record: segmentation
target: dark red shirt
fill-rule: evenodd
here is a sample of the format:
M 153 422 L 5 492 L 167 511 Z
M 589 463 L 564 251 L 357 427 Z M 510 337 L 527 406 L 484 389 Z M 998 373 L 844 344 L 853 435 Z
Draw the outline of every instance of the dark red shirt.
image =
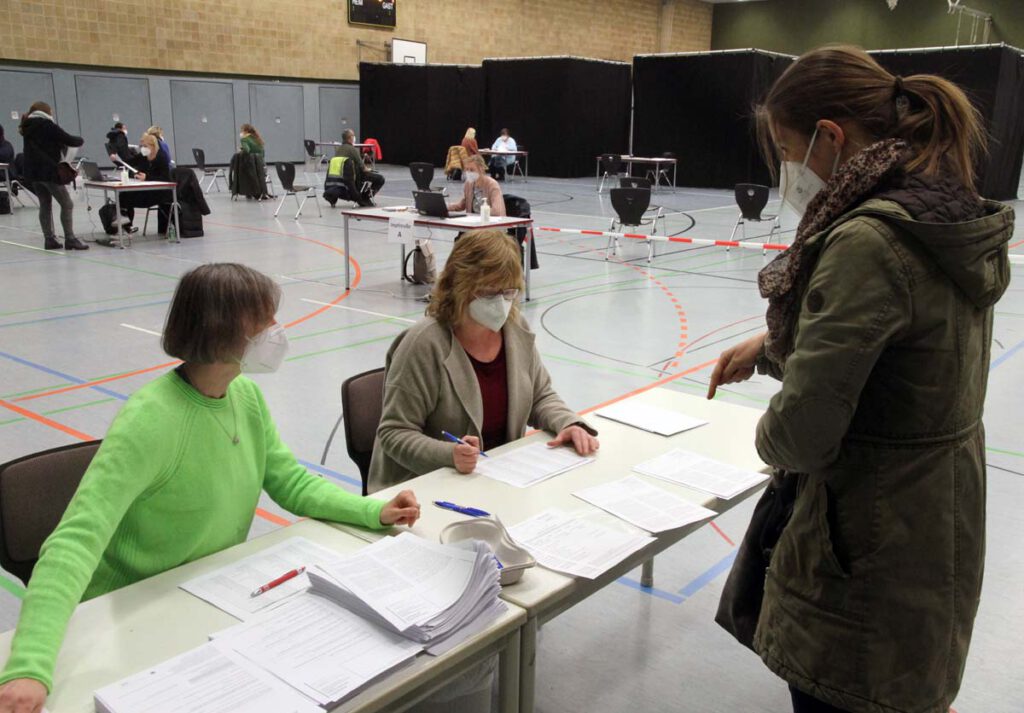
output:
M 467 353 L 477 378 L 483 403 L 483 419 L 482 430 L 483 450 L 493 449 L 507 442 L 508 396 L 506 360 L 503 343 L 498 354 L 492 362 L 480 362 Z

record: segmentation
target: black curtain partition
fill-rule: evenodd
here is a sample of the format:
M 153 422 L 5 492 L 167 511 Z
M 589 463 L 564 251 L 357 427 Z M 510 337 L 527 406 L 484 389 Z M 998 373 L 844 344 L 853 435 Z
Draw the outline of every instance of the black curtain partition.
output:
M 449 147 L 460 143 L 467 127 L 480 125 L 483 90 L 483 71 L 480 67 L 447 65 L 424 65 L 360 63 L 360 123 L 364 135 L 379 140 L 386 163 L 404 165 L 411 162 L 424 161 L 443 169 Z
M 760 154 L 753 118 L 753 106 L 762 98 L 774 81 L 793 61 L 792 57 L 751 50 L 730 52 L 635 57 L 633 64 L 634 106 L 633 154 L 639 156 L 659 156 L 664 152 L 674 152 L 678 159 L 678 185 L 728 189 L 743 181 L 770 185 L 770 173 Z
M 979 191 L 984 197 L 997 200 L 1011 200 L 1016 198 L 1024 154 L 1024 58 L 1019 49 L 1001 45 L 981 47 L 886 51 L 871 52 L 872 56 L 890 72 L 906 77 L 915 74 L 935 74 L 954 82 L 964 89 L 983 117 L 989 137 L 989 152 L 977 167 L 979 175 Z
M 489 148 L 501 128 L 508 128 L 519 145 L 530 152 L 530 170 L 533 175 L 556 177 L 577 177 L 593 175 L 596 154 L 607 152 L 626 153 L 628 146 L 630 90 L 630 66 L 626 64 L 576 58 L 553 57 L 509 60 L 484 60 L 483 65 L 485 93 L 483 122 L 477 137 L 481 148 Z

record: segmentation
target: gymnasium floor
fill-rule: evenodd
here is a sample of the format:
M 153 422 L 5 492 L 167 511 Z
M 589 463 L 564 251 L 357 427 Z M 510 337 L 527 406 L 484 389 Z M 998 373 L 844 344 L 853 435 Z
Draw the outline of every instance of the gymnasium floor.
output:
M 356 290 L 344 297 L 341 219 L 337 209 L 323 208 L 322 218 L 310 202 L 299 222 L 292 219 L 295 203 L 287 202 L 279 219 L 272 217 L 277 202 L 234 201 L 214 190 L 204 238 L 174 244 L 139 236 L 129 251 L 94 246 L 87 253 L 44 252 L 34 203 L 0 219 L 0 460 L 102 435 L 127 396 L 167 367 L 157 338 L 177 278 L 192 266 L 208 261 L 239 261 L 273 275 L 284 291 L 278 320 L 290 326 L 291 354 L 279 373 L 258 377 L 287 444 L 313 469 L 356 491 L 359 478 L 339 436 L 322 467 L 323 446 L 340 410 L 338 388 L 344 377 L 381 365 L 392 338 L 423 313 L 425 288 L 399 282 L 398 246 L 386 244 L 383 224 L 353 223 L 352 260 Z M 581 410 L 674 374 L 664 388 L 700 395 L 719 351 L 762 328 L 764 307 L 755 287 L 756 272 L 768 259 L 760 251 L 663 244 L 652 266 L 642 244 L 625 245 L 619 260 L 604 260 L 604 238 L 538 232 L 540 270 L 533 272 L 533 299 L 524 309 L 555 385 L 570 406 Z M 655 591 L 639 591 L 634 578 L 611 586 L 546 626 L 542 632 L 538 687 L 538 711 L 752 712 L 789 711 L 785 686 L 712 622 L 724 578 L 753 506 L 748 501 L 656 559 Z M 955 707 L 959 713 L 1008 713 L 1024 706 L 1024 678 L 1014 643 L 1024 632 L 1018 612 L 1024 589 L 1024 516 L 1024 450 L 1018 417 L 1024 394 L 1024 269 L 1014 266 L 1014 283 L 997 308 L 986 422 L 989 448 L 989 541 L 985 587 L 963 689 Z M 504 184 L 504 191 L 528 198 L 538 226 L 607 230 L 612 211 L 607 196 L 595 193 L 593 179 L 534 179 Z M 728 238 L 737 213 L 730 191 L 682 189 L 654 194 L 653 202 L 668 210 L 667 231 L 700 238 Z M 763 376 L 722 390 L 719 399 L 762 409 L 777 385 Z M 408 203 L 413 185 L 405 168 L 382 166 L 388 182 L 379 198 L 382 205 Z M 23 589 L 11 576 L 0 579 L 0 630 L 14 626 Z M 264 513 L 252 523 L 255 535 L 295 519 L 264 498 Z M 85 239 L 98 219 L 76 195 L 75 231 Z M 452 234 L 433 234 L 440 264 L 449 250 Z M 765 236 L 755 224 L 747 237 Z

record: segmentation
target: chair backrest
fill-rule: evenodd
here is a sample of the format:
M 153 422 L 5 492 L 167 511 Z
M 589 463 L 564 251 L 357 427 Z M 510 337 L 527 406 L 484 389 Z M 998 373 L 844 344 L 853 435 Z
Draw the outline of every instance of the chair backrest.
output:
M 425 191 L 429 191 L 431 182 L 434 176 L 435 168 L 432 164 L 424 162 L 414 162 L 409 165 L 410 172 L 418 190 Z
M 42 544 L 57 526 L 101 442 L 93 441 L 56 448 L 20 458 L 0 466 L 0 565 L 27 584 L 39 555 Z
M 622 224 L 628 226 L 640 226 L 643 216 L 650 204 L 651 192 L 649 188 L 614 188 L 610 190 L 611 203 Z
M 619 174 L 622 170 L 623 162 L 620 154 L 605 153 L 600 156 L 600 169 L 602 174 L 606 174 L 612 176 Z
M 108 157 L 111 155 L 118 155 L 114 147 L 111 143 L 108 142 L 104 144 L 104 148 L 106 152 Z
M 283 189 L 287 192 L 295 191 L 293 187 L 295 178 L 295 165 L 284 162 L 278 162 L 276 165 L 276 172 Z
M 303 144 L 308 156 L 313 157 L 316 155 L 316 144 L 313 140 L 309 139 L 304 139 Z
M 197 167 L 201 170 L 205 171 L 206 168 L 205 163 L 205 153 L 203 149 L 199 148 L 193 148 L 192 151 L 195 163 Z
M 769 198 L 769 187 L 764 185 L 743 183 L 735 185 L 735 199 L 744 219 L 754 221 L 761 221 L 761 212 L 765 207 Z
M 620 179 L 620 188 L 644 188 L 649 190 L 651 187 L 651 181 L 647 178 L 643 177 L 623 176 Z
M 346 444 L 348 455 L 357 465 L 361 474 L 363 494 L 367 495 L 367 480 L 375 440 L 382 413 L 385 372 L 383 367 L 352 376 L 341 384 L 341 396 Z
M 528 200 L 519 196 L 508 194 L 503 195 L 506 216 L 517 218 L 527 218 L 531 217 L 531 207 Z

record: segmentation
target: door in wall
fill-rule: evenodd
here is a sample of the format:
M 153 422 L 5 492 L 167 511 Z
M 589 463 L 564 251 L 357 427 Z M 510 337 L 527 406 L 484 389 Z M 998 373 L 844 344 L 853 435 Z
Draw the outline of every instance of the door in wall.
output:
M 266 146 L 266 162 L 271 163 L 281 161 L 295 162 L 302 161 L 305 154 L 303 143 L 305 137 L 304 124 L 303 91 L 301 85 L 250 83 L 249 88 L 250 114 L 252 118 L 252 123 L 264 139 Z
M 82 150 L 83 154 L 101 165 L 112 165 L 105 147 L 106 135 L 116 121 L 123 121 L 128 129 L 128 140 L 130 144 L 138 144 L 140 137 L 152 123 L 149 83 L 148 78 L 138 78 L 79 74 L 75 76 L 75 82 L 82 136 L 86 140 Z
M 21 115 L 26 113 L 31 104 L 37 101 L 47 102 L 57 114 L 58 123 L 62 120 L 61 107 L 55 106 L 55 98 L 52 74 L 45 72 L 14 70 L 0 70 L 0 123 L 4 128 L 6 138 L 14 145 L 16 153 L 22 152 L 23 148 L 22 138 L 17 130 Z M 74 133 L 78 127 L 64 125 L 67 131 Z
M 233 89 L 231 82 L 193 80 L 171 80 L 170 84 L 175 141 L 179 165 L 194 165 L 193 148 L 199 148 L 204 151 L 206 163 L 212 165 L 225 165 L 229 163 L 232 155 L 239 149 L 238 125 L 235 119 Z

